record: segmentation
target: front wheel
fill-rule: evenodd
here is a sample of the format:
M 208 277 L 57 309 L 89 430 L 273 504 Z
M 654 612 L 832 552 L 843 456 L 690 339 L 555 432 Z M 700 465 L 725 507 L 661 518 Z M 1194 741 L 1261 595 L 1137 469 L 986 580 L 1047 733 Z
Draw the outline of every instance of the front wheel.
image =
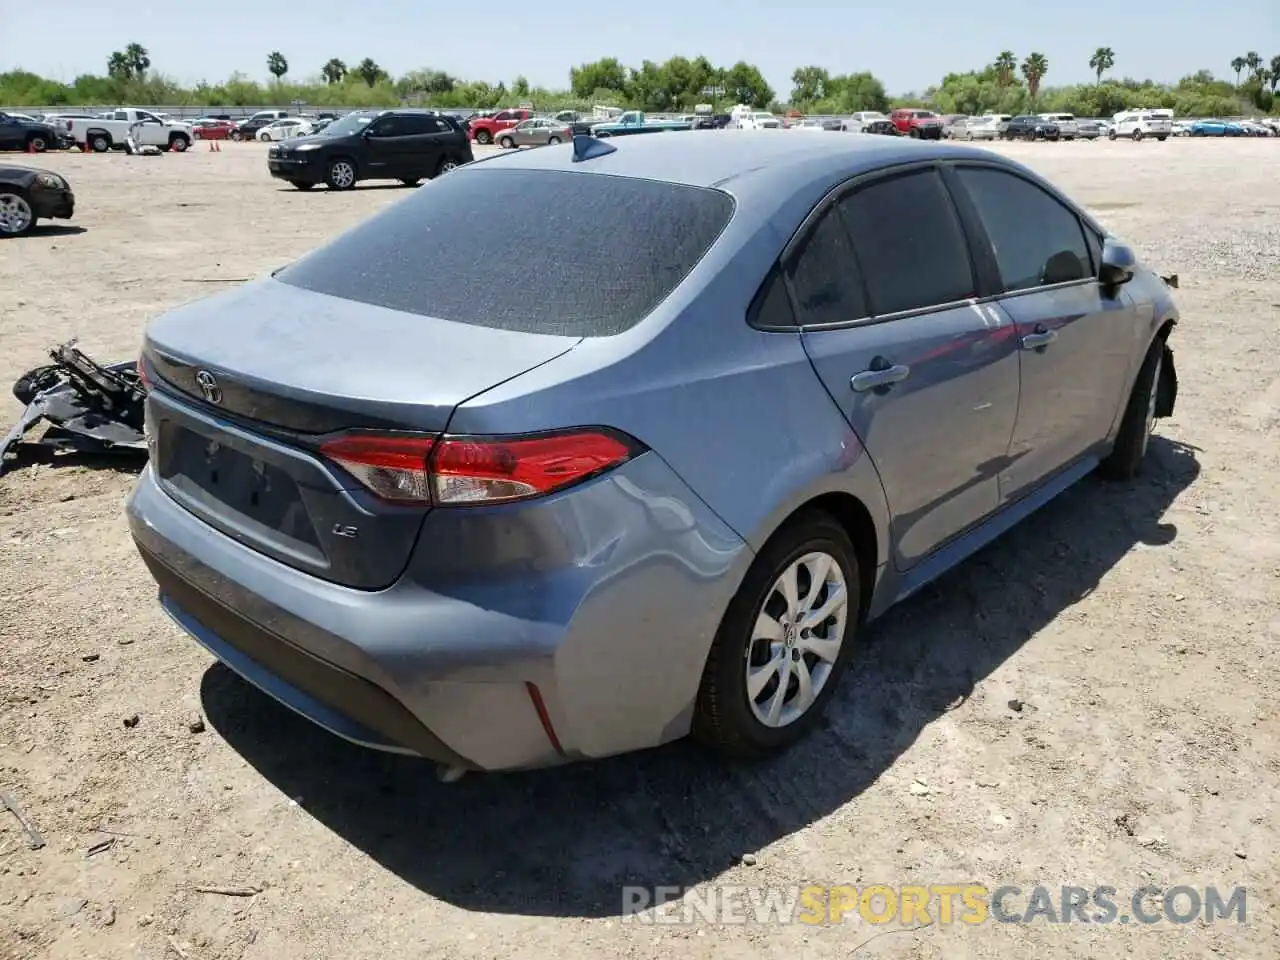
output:
M 112 146 L 112 142 L 109 136 L 105 134 L 94 134 L 90 137 L 89 144 L 93 152 L 100 153 L 108 152 Z
M 34 228 L 36 219 L 25 194 L 17 189 L 0 189 L 0 236 L 12 237 L 26 234 Z
M 695 738 L 730 757 L 757 758 L 779 751 L 800 739 L 819 720 L 852 653 L 859 621 L 860 603 L 859 570 L 855 550 L 844 528 L 826 513 L 816 511 L 798 516 L 776 533 L 755 560 L 727 610 L 710 650 L 696 702 L 692 731 Z
M 1140 142 L 1144 137 L 1143 131 L 1139 129 L 1135 129 L 1132 134 L 1132 140 L 1135 142 Z
M 259 135 L 258 139 L 263 142 L 271 142 L 272 138 L 270 134 L 265 131 Z
M 909 137 L 919 139 L 921 135 L 918 128 L 913 127 L 909 131 Z
M 1115 130 L 1113 129 L 1108 132 L 1108 139 L 1112 141 L 1117 140 L 1118 136 Z
M 459 165 L 457 161 L 449 157 L 445 157 L 441 161 L 437 169 L 435 176 L 440 176 L 456 170 Z
M 357 179 L 354 165 L 350 160 L 341 159 L 331 162 L 327 175 L 327 184 L 330 189 L 337 190 L 348 190 L 354 187 Z
M 1124 413 L 1113 449 L 1099 466 L 1099 472 L 1104 478 L 1114 480 L 1131 480 L 1141 474 L 1156 416 L 1165 349 L 1164 337 L 1158 337 L 1151 345 L 1140 369 Z
M 512 138 L 504 136 L 498 140 L 498 146 L 503 149 L 512 149 L 515 145 Z

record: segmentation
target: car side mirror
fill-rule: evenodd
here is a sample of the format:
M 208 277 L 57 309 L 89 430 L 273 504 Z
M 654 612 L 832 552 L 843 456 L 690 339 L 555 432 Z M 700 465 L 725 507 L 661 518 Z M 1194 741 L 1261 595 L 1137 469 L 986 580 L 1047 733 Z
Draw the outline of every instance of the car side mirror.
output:
M 1100 283 L 1107 287 L 1116 287 L 1128 282 L 1133 277 L 1136 264 L 1136 258 L 1132 250 L 1125 244 L 1109 239 L 1103 246 L 1099 276 Z

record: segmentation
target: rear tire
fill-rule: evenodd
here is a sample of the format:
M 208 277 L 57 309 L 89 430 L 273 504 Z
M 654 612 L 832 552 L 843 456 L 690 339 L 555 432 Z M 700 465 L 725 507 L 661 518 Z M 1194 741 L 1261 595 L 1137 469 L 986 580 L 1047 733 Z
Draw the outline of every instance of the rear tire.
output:
M 243 140 L 243 136 L 238 130 L 230 133 L 228 138 L 235 142 L 240 142 Z
M 1140 142 L 1144 137 L 1143 131 L 1140 129 L 1135 129 L 1132 134 L 1132 138 L 1134 142 Z
M 37 153 L 44 153 L 48 148 L 48 143 L 44 137 L 38 134 L 33 134 L 27 138 L 27 146 L 29 151 Z
M 181 153 L 186 151 L 190 146 L 190 140 L 185 136 L 178 134 L 171 136 L 168 144 L 170 152 L 176 152 Z
M 113 146 L 111 138 L 107 133 L 94 133 L 89 136 L 88 144 L 94 153 L 104 153 L 109 151 Z
M 776 533 L 756 558 L 727 609 L 710 650 L 695 705 L 692 732 L 695 739 L 724 754 L 743 759 L 759 758 L 782 750 L 799 740 L 819 721 L 853 653 L 860 617 L 860 582 L 856 552 L 844 528 L 825 512 L 815 511 L 799 514 Z M 777 585 L 788 570 L 810 571 L 805 558 L 822 558 L 829 571 L 817 589 L 804 573 L 796 576 L 794 593 L 802 602 L 788 605 Z M 806 609 L 832 608 L 833 615 L 801 630 Z M 747 676 L 753 671 L 762 678 L 754 690 Z M 843 606 L 835 606 L 830 599 L 843 591 Z M 807 594 L 817 598 L 810 608 L 802 603 Z M 776 699 L 780 709 L 769 718 Z M 824 648 L 828 659 L 813 652 Z M 817 694 L 806 699 L 806 688 Z
M 919 139 L 921 136 L 920 132 L 918 128 L 912 127 L 909 131 L 909 138 Z
M 1165 337 L 1159 336 L 1151 345 L 1140 369 L 1125 410 L 1113 449 L 1099 466 L 1099 474 L 1107 479 L 1121 481 L 1134 479 L 1141 474 L 1152 430 L 1165 347 Z
M 476 142 L 482 145 L 487 145 L 493 143 L 493 136 L 489 131 L 483 129 L 476 131 L 475 138 Z
M 547 145 L 557 145 L 561 143 L 560 137 L 556 136 L 552 136 L 548 138 Z

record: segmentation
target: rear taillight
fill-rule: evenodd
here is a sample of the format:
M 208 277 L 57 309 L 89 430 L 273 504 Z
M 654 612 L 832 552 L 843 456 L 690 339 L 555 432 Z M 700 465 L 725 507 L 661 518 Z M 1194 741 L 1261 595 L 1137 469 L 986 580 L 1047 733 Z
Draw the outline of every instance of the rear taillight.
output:
M 326 441 L 321 447 L 321 452 L 349 472 L 377 497 L 390 502 L 413 504 L 430 503 L 431 495 L 427 464 L 434 442 L 431 438 L 401 435 L 351 434 Z
M 624 436 L 605 429 L 588 429 L 528 437 L 477 437 L 447 436 L 434 439 L 392 434 L 352 433 L 322 443 L 321 452 L 349 472 L 376 496 L 388 502 L 448 506 L 502 503 L 541 496 L 580 482 L 626 462 L 637 453 L 641 446 Z

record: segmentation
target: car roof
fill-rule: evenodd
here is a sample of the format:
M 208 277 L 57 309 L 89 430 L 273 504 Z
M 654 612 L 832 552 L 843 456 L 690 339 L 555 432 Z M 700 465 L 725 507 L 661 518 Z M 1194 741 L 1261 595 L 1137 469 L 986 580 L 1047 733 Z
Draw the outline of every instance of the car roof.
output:
M 604 140 L 614 149 L 604 154 L 575 164 L 571 144 L 498 154 L 463 166 L 450 176 L 521 170 L 558 171 L 637 178 L 727 191 L 736 199 L 735 229 L 756 230 L 771 222 L 788 233 L 823 196 L 844 181 L 864 173 L 912 162 L 952 159 L 978 159 L 1023 171 L 1024 166 L 997 154 L 967 146 L 912 139 L 874 136 L 838 137 L 785 137 L 769 131 L 724 130 L 713 133 L 686 132 L 675 136 L 638 136 Z

